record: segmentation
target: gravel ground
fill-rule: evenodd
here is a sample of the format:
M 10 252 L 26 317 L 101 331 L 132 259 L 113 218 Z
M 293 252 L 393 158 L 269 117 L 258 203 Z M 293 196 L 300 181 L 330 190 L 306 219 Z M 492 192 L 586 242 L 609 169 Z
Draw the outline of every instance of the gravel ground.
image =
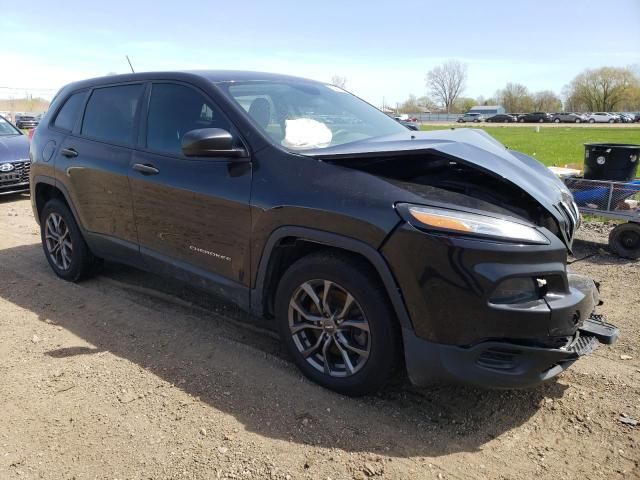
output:
M 558 379 L 536 389 L 524 391 L 490 391 L 448 386 L 417 390 L 400 380 L 380 395 L 359 399 L 345 398 L 305 381 L 284 355 L 270 325 L 185 286 L 124 267 L 108 265 L 100 276 L 77 285 L 56 279 L 44 259 L 27 197 L 0 198 L 0 412 L 0 478 L 98 479 L 297 479 L 432 478 L 483 479 L 640 478 L 640 427 L 622 423 L 621 414 L 640 421 L 640 336 L 637 316 L 640 275 L 637 263 L 613 257 L 606 252 L 607 224 L 587 222 L 579 235 L 572 267 L 601 281 L 605 315 L 623 331 L 619 342 L 579 361 Z

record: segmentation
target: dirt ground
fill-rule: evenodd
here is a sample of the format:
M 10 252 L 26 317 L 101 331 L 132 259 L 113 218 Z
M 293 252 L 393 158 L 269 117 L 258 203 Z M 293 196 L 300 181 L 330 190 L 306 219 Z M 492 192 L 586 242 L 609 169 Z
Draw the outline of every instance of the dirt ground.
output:
M 555 381 L 529 391 L 490 391 L 448 386 L 418 389 L 401 382 L 376 396 L 359 399 L 344 398 L 306 381 L 286 358 L 268 323 L 241 313 L 235 308 L 183 285 L 120 266 L 108 265 L 100 276 L 79 284 L 70 284 L 56 278 L 45 261 L 27 196 L 0 199 L 0 479 L 33 478 L 62 479 L 362 479 L 370 477 L 392 479 L 551 479 L 640 478 L 640 427 L 622 423 L 621 414 L 640 420 L 640 332 L 638 314 L 640 287 L 639 263 L 612 257 L 606 250 L 607 224 L 590 223 L 580 232 L 572 268 L 600 280 L 604 305 L 600 310 L 622 329 L 620 342 L 579 361 Z

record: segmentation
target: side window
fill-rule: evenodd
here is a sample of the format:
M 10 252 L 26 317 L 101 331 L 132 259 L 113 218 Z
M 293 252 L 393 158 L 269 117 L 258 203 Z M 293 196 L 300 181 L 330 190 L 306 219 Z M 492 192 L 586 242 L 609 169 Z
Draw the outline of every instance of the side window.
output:
M 81 113 L 81 109 L 87 96 L 88 91 L 84 91 L 72 95 L 69 97 L 61 109 L 58 113 L 54 122 L 55 127 L 68 131 L 72 131 Z
M 82 127 L 82 134 L 98 140 L 128 145 L 134 145 L 133 135 L 135 115 L 144 89 L 143 85 L 123 85 L 121 86 L 99 88 L 94 90 L 87 104 Z
M 178 84 L 154 83 L 152 87 L 147 124 L 147 147 L 152 150 L 168 154 L 181 155 L 181 142 L 184 134 L 194 129 L 211 128 L 222 128 L 230 131 L 230 124 L 217 108 L 212 105 L 204 96 L 192 88 Z

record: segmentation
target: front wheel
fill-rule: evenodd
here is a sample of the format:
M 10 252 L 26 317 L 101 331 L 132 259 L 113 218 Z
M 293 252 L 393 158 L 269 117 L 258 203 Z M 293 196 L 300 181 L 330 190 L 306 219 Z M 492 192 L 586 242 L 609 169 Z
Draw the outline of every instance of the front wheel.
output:
M 522 118 L 518 120 L 520 124 L 521 123 L 523 123 L 526 121 Z
M 366 263 L 341 255 L 330 253 L 317 253 L 301 258 L 286 271 L 278 285 L 275 302 L 276 320 L 281 337 L 293 359 L 304 375 L 321 385 L 342 394 L 353 396 L 363 395 L 377 391 L 387 383 L 397 367 L 400 352 L 398 325 L 384 289 L 374 280 L 375 274 Z
M 553 121 L 556 123 L 560 123 L 560 119 L 558 118 L 557 118 Z
M 40 221 L 42 246 L 48 262 L 56 275 L 65 280 L 75 282 L 90 276 L 98 262 L 97 258 L 90 251 L 72 214 L 67 206 L 58 199 L 53 199 L 47 202 L 42 212 Z
M 595 123 L 595 119 L 590 119 L 589 122 L 590 123 L 592 124 Z

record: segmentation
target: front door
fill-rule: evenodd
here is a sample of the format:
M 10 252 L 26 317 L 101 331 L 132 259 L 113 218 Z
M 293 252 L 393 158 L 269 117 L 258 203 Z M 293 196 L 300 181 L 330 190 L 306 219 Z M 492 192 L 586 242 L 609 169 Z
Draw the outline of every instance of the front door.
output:
M 181 151 L 181 140 L 187 131 L 202 128 L 223 128 L 234 133 L 233 127 L 211 100 L 198 89 L 181 83 L 159 83 L 152 83 L 144 132 L 143 146 L 134 153 L 129 175 L 132 188 L 135 219 L 141 251 L 152 268 L 160 263 L 229 285 L 248 285 L 249 262 L 251 163 L 225 158 L 186 158 Z

